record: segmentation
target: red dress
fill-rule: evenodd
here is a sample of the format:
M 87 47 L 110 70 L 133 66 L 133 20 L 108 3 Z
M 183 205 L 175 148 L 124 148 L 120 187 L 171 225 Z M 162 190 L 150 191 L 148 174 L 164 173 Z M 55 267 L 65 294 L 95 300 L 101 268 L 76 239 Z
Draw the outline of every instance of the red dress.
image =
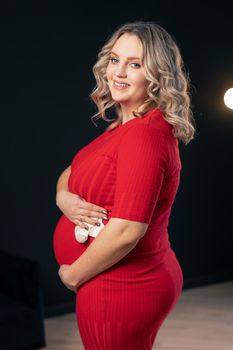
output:
M 134 248 L 122 259 L 116 264 L 89 280 L 79 287 L 76 297 L 76 315 L 78 328 L 85 350 L 147 350 L 151 349 L 159 328 L 166 317 L 176 304 L 182 291 L 183 281 L 183 274 L 175 254 L 170 245 L 168 231 L 169 216 L 176 195 L 180 180 L 181 163 L 179 154 L 178 141 L 172 134 L 172 127 L 164 118 L 162 112 L 158 109 L 152 109 L 141 118 L 137 117 L 117 126 L 111 130 L 106 130 L 87 145 L 77 152 L 71 163 L 71 172 L 68 183 L 70 191 L 79 195 L 89 202 L 94 203 L 109 210 L 108 218 L 114 217 L 141 222 L 149 223 L 147 231 Z M 90 236 L 87 242 L 79 243 L 75 238 L 74 230 L 75 224 L 62 215 L 56 226 L 54 236 L 54 251 L 58 264 L 72 264 L 85 250 L 95 238 Z M 103 224 L 108 223 L 103 218 Z

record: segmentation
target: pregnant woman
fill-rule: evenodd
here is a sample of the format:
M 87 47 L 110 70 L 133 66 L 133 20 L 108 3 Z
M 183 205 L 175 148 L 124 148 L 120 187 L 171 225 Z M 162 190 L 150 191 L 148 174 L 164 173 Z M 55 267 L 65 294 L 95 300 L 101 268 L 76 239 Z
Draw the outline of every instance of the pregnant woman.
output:
M 188 76 L 183 69 L 183 62 L 177 44 L 164 28 L 153 22 L 138 21 L 120 26 L 107 41 L 98 54 L 98 59 L 93 69 L 96 80 L 96 86 L 90 96 L 97 106 L 99 112 L 95 115 L 109 122 L 105 113 L 109 107 L 115 107 L 116 118 L 103 133 L 77 152 L 70 165 L 58 178 L 56 203 L 63 213 L 56 226 L 54 236 L 54 252 L 59 266 L 59 276 L 66 287 L 76 293 L 76 311 L 77 325 L 85 350 L 148 350 L 152 347 L 159 329 L 167 316 L 175 306 L 182 291 L 183 277 L 181 268 L 169 240 L 168 226 L 171 209 L 175 199 L 180 180 L 181 163 L 179 152 L 179 140 L 187 144 L 195 135 L 194 121 L 190 105 Z

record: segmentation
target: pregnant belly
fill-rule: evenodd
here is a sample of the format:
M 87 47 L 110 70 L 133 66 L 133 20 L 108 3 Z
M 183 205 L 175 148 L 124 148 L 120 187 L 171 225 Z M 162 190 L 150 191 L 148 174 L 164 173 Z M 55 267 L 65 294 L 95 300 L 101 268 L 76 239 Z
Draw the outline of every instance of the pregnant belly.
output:
M 78 259 L 91 243 L 94 239 L 93 237 L 89 237 L 87 242 L 83 243 L 80 243 L 76 240 L 74 232 L 75 224 L 70 221 L 65 215 L 62 215 L 59 220 L 55 228 L 53 239 L 53 248 L 56 259 L 59 265 L 64 264 L 71 264 Z

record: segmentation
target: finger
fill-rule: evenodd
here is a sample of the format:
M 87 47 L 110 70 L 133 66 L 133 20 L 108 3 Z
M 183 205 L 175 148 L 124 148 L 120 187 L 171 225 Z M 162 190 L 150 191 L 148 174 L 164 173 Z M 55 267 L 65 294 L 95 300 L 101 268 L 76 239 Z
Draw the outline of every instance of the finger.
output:
M 89 202 L 85 202 L 82 206 L 81 208 L 82 208 L 89 211 L 90 212 L 96 212 L 97 214 L 106 213 L 108 212 L 107 209 L 104 208 Z
M 105 211 L 105 213 L 98 211 L 90 210 L 82 208 L 80 208 L 78 214 L 82 216 L 84 218 L 83 221 L 85 221 L 90 222 L 88 221 L 91 217 L 91 219 L 95 218 L 100 219 L 98 218 L 103 218 L 108 215 Z
M 84 205 L 88 207 L 86 209 L 88 210 L 89 210 L 99 213 L 106 213 L 108 212 L 107 209 L 104 208 L 89 202 L 88 202 L 82 197 L 78 195 L 77 196 L 78 198 L 85 202 L 85 204 Z M 84 206 L 83 208 L 84 210 L 85 208 Z
M 101 226 L 99 225 L 98 224 L 101 218 L 102 220 L 102 218 L 106 219 L 105 215 L 107 214 L 102 214 L 98 217 L 96 217 L 82 216 L 82 220 L 78 220 L 82 222 L 82 223 L 94 225 L 97 224 L 97 226 Z M 97 214 L 92 214 L 95 215 Z
M 89 230 L 88 224 L 87 226 L 85 223 L 86 222 L 81 221 L 78 219 L 74 219 L 73 222 L 74 224 L 80 226 L 82 228 Z
M 71 265 L 66 264 L 62 264 L 60 267 L 61 268 L 66 269 Z
M 85 224 L 86 223 L 91 224 L 92 225 L 96 225 L 94 224 L 98 223 L 100 218 L 98 217 L 84 217 Z

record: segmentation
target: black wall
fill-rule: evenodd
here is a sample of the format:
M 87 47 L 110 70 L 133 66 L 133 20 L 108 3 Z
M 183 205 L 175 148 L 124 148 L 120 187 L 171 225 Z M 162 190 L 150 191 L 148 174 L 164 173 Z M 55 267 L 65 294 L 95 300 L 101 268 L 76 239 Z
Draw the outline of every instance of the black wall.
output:
M 170 219 L 169 230 L 172 244 L 182 267 L 187 287 L 233 278 L 232 245 L 232 177 L 233 113 L 223 105 L 223 94 L 227 88 L 233 87 L 233 58 L 231 9 L 224 1 L 215 8 L 212 2 L 201 4 L 196 3 L 158 1 L 144 5 L 130 2 L 124 6 L 114 3 L 85 8 L 68 1 L 54 7 L 44 6 L 40 3 L 23 8 L 13 2 L 1 13 L 1 66 L 2 70 L 1 107 L 1 162 L 2 166 L 1 197 L 2 208 L 0 246 L 6 251 L 40 261 L 46 315 L 68 310 L 68 304 L 73 305 L 74 295 L 61 284 L 57 274 L 58 268 L 52 250 L 53 231 L 61 214 L 55 204 L 55 191 L 57 179 L 64 168 L 68 166 L 78 150 L 101 133 L 106 125 L 100 122 L 97 129 L 90 119 L 96 111 L 95 105 L 90 101 L 89 95 L 95 84 L 92 67 L 96 61 L 98 51 L 108 37 L 121 23 L 137 20 L 154 20 L 166 28 L 177 40 L 192 82 L 192 101 L 198 132 L 196 139 L 187 146 L 180 145 L 182 165 L 181 181 Z

